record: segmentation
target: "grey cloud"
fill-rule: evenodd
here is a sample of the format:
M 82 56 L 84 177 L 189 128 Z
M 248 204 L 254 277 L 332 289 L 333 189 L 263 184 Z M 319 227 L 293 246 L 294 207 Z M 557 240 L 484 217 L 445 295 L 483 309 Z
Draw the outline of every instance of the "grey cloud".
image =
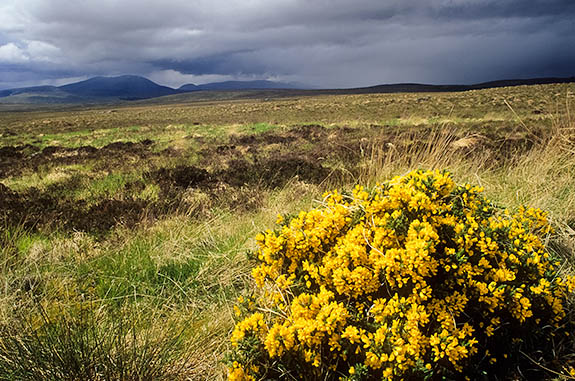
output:
M 67 0 L 4 0 L 5 4 L 0 6 L 0 73 L 0 85 L 37 78 L 54 79 L 95 75 L 136 74 L 161 76 L 158 72 L 178 72 L 184 75 L 290 79 L 326 87 L 359 86 L 390 82 L 412 81 L 438 83 L 467 83 L 509 77 L 575 75 L 575 2 L 570 0 L 431 0 L 424 2 L 413 0 L 254 0 L 163 0 L 86 0 L 75 2 Z M 16 44 L 30 60 L 17 64 L 2 58 L 2 45 Z M 5 49 L 6 55 L 13 50 L 11 46 Z

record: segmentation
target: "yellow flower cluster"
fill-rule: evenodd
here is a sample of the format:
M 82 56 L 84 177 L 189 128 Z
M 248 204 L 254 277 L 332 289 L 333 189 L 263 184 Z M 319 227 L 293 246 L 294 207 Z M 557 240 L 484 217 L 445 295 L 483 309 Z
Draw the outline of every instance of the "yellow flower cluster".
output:
M 350 195 L 334 192 L 326 195 L 321 207 L 285 220 L 279 219 L 280 227 L 275 231 L 269 230 L 257 236 L 259 265 L 252 271 L 255 281 L 265 292 L 253 312 L 237 323 L 232 335 L 236 361 L 230 366 L 230 380 L 273 378 L 288 375 L 298 378 L 313 378 L 330 374 L 331 378 L 358 379 L 359 368 L 380 379 L 457 375 L 484 361 L 488 364 L 505 361 L 526 332 L 534 333 L 542 325 L 560 325 L 565 315 L 565 301 L 575 285 L 573 278 L 560 278 L 542 239 L 553 232 L 541 210 L 522 208 L 515 214 L 499 209 L 483 196 L 481 187 L 457 186 L 448 172 L 415 171 L 368 190 L 358 186 Z

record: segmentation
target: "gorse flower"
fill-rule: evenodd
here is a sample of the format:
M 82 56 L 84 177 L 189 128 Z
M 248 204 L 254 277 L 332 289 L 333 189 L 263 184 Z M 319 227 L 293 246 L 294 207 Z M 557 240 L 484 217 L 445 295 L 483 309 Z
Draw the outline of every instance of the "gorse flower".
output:
M 231 338 L 234 349 L 230 356 L 229 380 L 243 380 L 288 377 L 303 379 L 324 378 L 357 380 L 367 378 L 386 379 L 444 377 L 456 377 L 509 361 L 518 350 L 527 333 L 535 335 L 545 326 L 559 327 L 564 320 L 566 299 L 575 286 L 573 278 L 560 278 L 542 239 L 553 232 L 541 210 L 521 208 L 515 215 L 496 207 L 482 195 L 482 188 L 467 185 L 457 186 L 448 172 L 416 171 L 367 190 L 359 186 L 349 195 L 336 192 L 325 195 L 323 206 L 289 219 L 278 218 L 278 229 L 258 234 L 257 266 L 252 270 L 256 283 L 263 291 L 237 324 Z

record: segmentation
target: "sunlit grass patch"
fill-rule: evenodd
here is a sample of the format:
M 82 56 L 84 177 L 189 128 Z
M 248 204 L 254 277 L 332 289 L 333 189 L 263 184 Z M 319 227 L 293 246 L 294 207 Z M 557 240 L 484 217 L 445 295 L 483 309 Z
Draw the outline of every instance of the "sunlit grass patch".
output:
M 120 192 L 130 180 L 137 178 L 131 174 L 117 173 L 111 173 L 109 174 L 86 183 L 84 187 L 80 191 L 75 198 L 82 200 L 97 199 L 103 197 L 113 197 L 121 193 Z
M 251 124 L 243 126 L 240 130 L 240 131 L 244 133 L 255 134 L 263 133 L 274 129 L 278 127 L 274 125 L 267 123 L 253 123 L 255 124 Z
M 43 190 L 53 185 L 63 182 L 72 178 L 73 176 L 88 173 L 92 170 L 92 164 L 73 164 L 71 165 L 41 168 L 37 171 L 26 173 L 18 176 L 14 176 L 1 180 L 2 183 L 15 191 L 22 191 L 32 187 Z

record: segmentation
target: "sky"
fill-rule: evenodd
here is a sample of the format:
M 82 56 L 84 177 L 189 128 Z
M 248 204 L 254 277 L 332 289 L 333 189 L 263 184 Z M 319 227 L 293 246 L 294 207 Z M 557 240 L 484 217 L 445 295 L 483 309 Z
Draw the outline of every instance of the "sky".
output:
M 107 76 L 127 74 L 142 75 L 160 84 L 175 87 L 188 83 L 198 84 L 217 81 L 264 79 L 298 83 L 319 88 L 359 87 L 388 83 L 410 82 L 440 84 L 468 84 L 500 79 L 558 76 L 575 76 L 575 0 L 0 0 L 0 89 L 48 84 L 59 85 L 100 75 Z

